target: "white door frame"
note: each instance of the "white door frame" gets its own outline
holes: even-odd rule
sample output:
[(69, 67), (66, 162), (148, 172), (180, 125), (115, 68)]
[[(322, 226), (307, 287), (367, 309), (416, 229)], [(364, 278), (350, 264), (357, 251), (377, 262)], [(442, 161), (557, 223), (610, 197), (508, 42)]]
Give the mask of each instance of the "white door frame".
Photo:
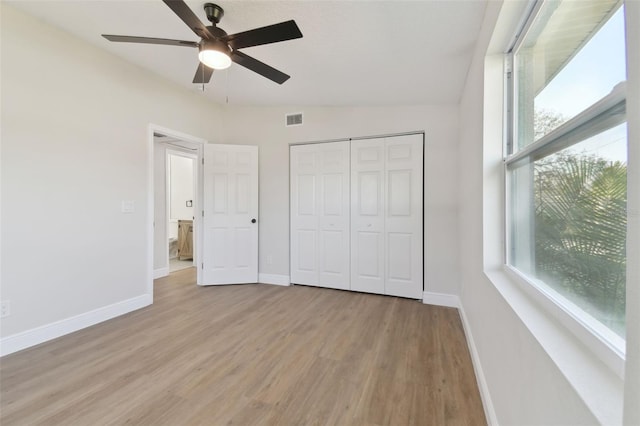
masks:
[[(187, 142), (197, 144), (197, 154), (196, 167), (197, 171), (196, 190), (194, 205), (194, 213), (201, 210), (201, 201), (203, 196), (202, 189), (202, 168), (200, 167), (203, 156), (203, 145), (209, 142), (205, 139), (194, 136), (164, 127), (156, 124), (150, 123), (148, 127), (147, 138), (147, 214), (146, 223), (147, 245), (147, 263), (146, 286), (147, 295), (153, 300), (154, 260), (154, 154), (155, 147), (154, 133), (158, 133)], [(201, 243), (202, 239), (200, 233), (200, 215), (194, 214), (194, 225), (196, 232), (196, 244), (194, 256), (194, 262), (197, 266), (198, 262), (197, 257), (202, 250)], [(201, 269), (197, 268), (197, 279), (200, 283), (201, 275)], [(168, 256), (168, 243), (167, 245), (167, 258)]]

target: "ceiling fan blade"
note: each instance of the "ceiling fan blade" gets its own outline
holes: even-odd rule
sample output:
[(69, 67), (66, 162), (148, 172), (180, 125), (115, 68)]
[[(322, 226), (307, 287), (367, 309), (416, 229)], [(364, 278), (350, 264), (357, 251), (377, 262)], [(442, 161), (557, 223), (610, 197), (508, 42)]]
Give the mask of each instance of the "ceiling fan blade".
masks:
[(284, 22), (255, 29), (222, 37), (221, 40), (228, 42), (233, 49), (238, 49), (255, 46), (284, 41), (304, 37), (294, 20)]
[(238, 64), (263, 76), (279, 84), (283, 83), (290, 78), (290, 76), (256, 59), (236, 50), (234, 50), (231, 55), (231, 59)]
[(215, 38), (206, 27), (186, 4), (183, 0), (162, 0), (193, 32), (201, 38), (210, 39)]
[(203, 63), (199, 63), (199, 65), (195, 74), (193, 81), (194, 84), (198, 84), (209, 83), (210, 80), (214, 71), (214, 69), (207, 67)]
[(169, 39), (142, 37), (131, 36), (111, 35), (102, 34), (102, 36), (106, 39), (113, 42), (118, 42), (141, 43), (150, 44), (167, 45), (189, 47), (199, 47), (199, 43), (190, 41), (186, 41)]

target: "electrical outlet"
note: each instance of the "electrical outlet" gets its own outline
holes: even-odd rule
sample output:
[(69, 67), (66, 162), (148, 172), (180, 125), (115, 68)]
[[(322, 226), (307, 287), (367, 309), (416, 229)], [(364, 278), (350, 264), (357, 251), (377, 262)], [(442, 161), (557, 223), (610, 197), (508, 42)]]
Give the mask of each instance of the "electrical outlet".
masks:
[(0, 302), (0, 318), (3, 318), (9, 316), (11, 312), (10, 311), (10, 302), (11, 301), (8, 300)]
[(268, 265), (272, 265), (273, 261), (273, 259), (272, 255), (268, 255), (266, 259), (266, 264)]

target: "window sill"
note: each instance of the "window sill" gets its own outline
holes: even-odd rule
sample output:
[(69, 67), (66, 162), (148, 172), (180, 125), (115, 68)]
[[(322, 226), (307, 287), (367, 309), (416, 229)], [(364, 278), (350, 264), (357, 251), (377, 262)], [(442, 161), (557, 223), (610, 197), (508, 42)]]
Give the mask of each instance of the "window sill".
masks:
[(616, 371), (612, 366), (608, 365), (587, 345), (579, 340), (569, 328), (551, 314), (529, 294), (523, 288), (527, 283), (515, 274), (502, 268), (486, 269), (485, 274), (525, 326), (539, 343), (567, 380), (601, 424), (622, 424), (623, 381), (621, 378), (624, 371)]
[(624, 378), (625, 352), (625, 340), (592, 317), (587, 314), (569, 300), (565, 298), (547, 286), (542, 282), (526, 276), (516, 269), (510, 266), (505, 266), (505, 271), (524, 292), (561, 323), (566, 328), (571, 332), (599, 358), (621, 378)]

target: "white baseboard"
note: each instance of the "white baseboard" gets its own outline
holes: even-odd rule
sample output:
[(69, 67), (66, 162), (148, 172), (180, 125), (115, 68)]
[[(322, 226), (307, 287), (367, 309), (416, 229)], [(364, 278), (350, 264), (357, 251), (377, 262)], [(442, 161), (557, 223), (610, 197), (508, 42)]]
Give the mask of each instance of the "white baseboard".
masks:
[(423, 303), (426, 304), (441, 306), (447, 307), (460, 308), (461, 305), (458, 296), (450, 294), (436, 293), (424, 291), (423, 294)]
[(491, 426), (498, 426), (497, 416), (491, 399), (489, 389), (482, 368), (477, 350), (474, 341), (469, 323), (463, 306), (459, 301), (460, 305), (458, 309), (459, 311), (472, 361), (476, 378), (478, 384), (487, 422)]
[(259, 273), (258, 279), (260, 283), (277, 285), (284, 286), (290, 286), (290, 277), (286, 275), (267, 274)]
[(460, 298), (456, 295), (429, 292), (425, 291), (423, 294), (423, 303), (433, 305), (457, 308), (459, 312), (472, 361), (476, 378), (478, 385), (483, 406), (488, 424), (494, 426), (498, 425), (496, 414), (490, 396), (489, 390), (482, 368), (479, 357), (473, 338), (466, 314)]
[(163, 268), (155, 269), (153, 272), (153, 279), (156, 279), (168, 276), (170, 272), (169, 267), (165, 267)]
[(152, 295), (148, 294), (144, 294), (139, 296), (103, 307), (69, 318), (48, 324), (29, 330), (11, 335), (0, 339), (0, 356), (4, 356), (82, 329), (144, 307), (153, 303)]

